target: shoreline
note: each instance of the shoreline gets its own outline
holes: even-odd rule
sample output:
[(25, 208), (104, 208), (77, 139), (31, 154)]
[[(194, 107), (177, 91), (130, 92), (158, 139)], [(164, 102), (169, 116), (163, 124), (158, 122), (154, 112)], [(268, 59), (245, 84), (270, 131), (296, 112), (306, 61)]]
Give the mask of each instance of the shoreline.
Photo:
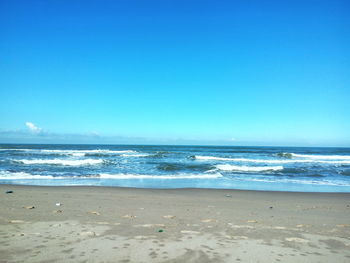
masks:
[(162, 188), (140, 187), (118, 186), (110, 185), (112, 186), (104, 185), (40, 185), (32, 184), (34, 185), (28, 184), (10, 184), (0, 184), (0, 186), (9, 187), (9, 188), (14, 187), (31, 187), (36, 188), (34, 187), (43, 188), (47, 187), (50, 188), (90, 188), (95, 189), (93, 188), (110, 189), (125, 189), (134, 190), (132, 189), (139, 190), (147, 190), (174, 191), (179, 190), (179, 191), (183, 190), (202, 191), (200, 190), (207, 191), (237, 191), (246, 192), (253, 193), (251, 192), (266, 193), (289, 193), (294, 194), (292, 193), (299, 194), (331, 194), (342, 195), (342, 194), (350, 196), (350, 192), (323, 192), (301, 191), (289, 191), (267, 190), (241, 189), (237, 188), (238, 189), (224, 188), (205, 188), (199, 187), (201, 188), (190, 187), (168, 188)]
[[(177, 189), (159, 189), (89, 186), (33, 186), (8, 184), (0, 186), (0, 239), (2, 260), (6, 262), (157, 262), (271, 262), (275, 261), (290, 262), (302, 261), (306, 262), (347, 262), (350, 258), (350, 193), (285, 192), (221, 189), (199, 189), (195, 188)], [(5, 194), (11, 189), (13, 193)]]

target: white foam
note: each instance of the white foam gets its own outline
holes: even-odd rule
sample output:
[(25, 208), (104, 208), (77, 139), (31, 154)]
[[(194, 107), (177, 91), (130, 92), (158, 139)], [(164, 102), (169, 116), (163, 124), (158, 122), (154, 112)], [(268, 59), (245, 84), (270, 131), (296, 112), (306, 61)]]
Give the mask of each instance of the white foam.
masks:
[(213, 179), (222, 177), (223, 176), (219, 173), (211, 174), (185, 174), (165, 175), (151, 175), (131, 174), (124, 174), (120, 173), (122, 174), (100, 174), (99, 177), (103, 179)]
[(232, 160), (234, 158), (225, 158), (221, 157), (207, 156), (195, 156), (195, 159), (202, 160), (220, 160), (224, 161), (228, 160)]
[(79, 156), (83, 156), (87, 154), (119, 154), (132, 153), (136, 153), (136, 151), (130, 150), (118, 150), (120, 151), (112, 150), (108, 150), (98, 149), (96, 150), (40, 150), (41, 153), (45, 153), (50, 154), (50, 153), (68, 155)]
[(220, 170), (227, 171), (234, 171), (251, 172), (270, 171), (272, 171), (283, 170), (283, 166), (265, 166), (261, 167), (243, 166), (239, 166), (227, 164), (222, 164), (224, 165), (216, 165), (215, 167)]
[(245, 162), (258, 163), (273, 164), (277, 164), (298, 163), (316, 163), (335, 164), (350, 164), (350, 160), (338, 160), (330, 161), (311, 159), (301, 159), (281, 160), (258, 159), (238, 158), (228, 158), (209, 156), (195, 156), (196, 159), (201, 160), (211, 160), (224, 161)]
[(23, 172), (15, 172), (1, 171), (0, 174), (0, 179), (3, 180), (8, 180), (27, 179), (54, 179), (56, 178), (52, 176), (34, 175), (29, 173)]
[(140, 153), (138, 154), (121, 154), (122, 157), (146, 157), (150, 155), (148, 154), (146, 154)]
[(103, 149), (89, 150), (64, 150), (44, 149), (46, 150), (40, 149), (0, 149), (0, 151), (19, 151), (32, 152), (37, 153), (35, 152), (46, 154), (57, 154), (66, 155), (79, 156), (83, 156), (87, 154), (128, 154), (137, 153), (136, 151), (132, 150), (107, 150)]
[(196, 159), (201, 160), (209, 160), (228, 161), (245, 162), (264, 163), (282, 163), (295, 162), (292, 160), (274, 160), (256, 159), (238, 158), (226, 158), (222, 157), (206, 156), (195, 156)]
[(69, 154), (76, 157), (81, 157), (85, 156), (85, 153), (81, 153), (78, 152), (74, 153)]
[(350, 160), (350, 156), (344, 155), (316, 155), (298, 154), (292, 153), (293, 158), (294, 157), (305, 158), (313, 159), (324, 160)]
[(1, 149), (0, 150), (1, 151), (32, 151), (36, 149), (9, 149), (3, 148)]
[[(243, 162), (262, 163), (268, 163), (274, 164), (292, 163), (300, 161), (298, 160), (275, 160), (257, 159), (239, 158), (228, 158), (209, 156), (195, 156), (196, 159), (201, 160), (209, 160), (228, 161)], [(299, 160), (302, 162), (309, 162), (311, 161), (305, 160)]]
[(73, 179), (118, 179), (122, 180), (131, 179), (213, 179), (222, 177), (221, 173), (209, 174), (183, 174), (175, 175), (177, 174), (171, 175), (153, 175), (131, 174), (122, 174), (124, 173), (116, 174), (102, 174), (83, 176), (60, 176), (38, 175), (34, 175), (29, 173), (23, 172), (18, 172), (0, 171), (0, 180), (9, 180), (28, 179), (39, 179), (43, 180), (46, 179), (53, 180), (53, 179), (57, 180), (64, 179), (68, 180)]
[(21, 160), (14, 160), (12, 161), (18, 162), (29, 165), (32, 164), (47, 164), (56, 165), (73, 166), (92, 165), (100, 164), (103, 163), (103, 160), (99, 159), (91, 159), (75, 160), (55, 159), (37, 159), (31, 160), (23, 159)]
[[(189, 174), (173, 175), (161, 176), (151, 175), (129, 174), (101, 174), (89, 176), (75, 176), (71, 177), (63, 176), (37, 175), (32, 174), (24, 172), (18, 172), (0, 171), (0, 180), (59, 180), (82, 179), (122, 179), (172, 179), (213, 179), (222, 177), (221, 173), (211, 174)], [(320, 181), (316, 180), (306, 180), (284, 179), (275, 179), (252, 178), (241, 178), (238, 180), (272, 183), (286, 183), (310, 185), (339, 186), (350, 186), (349, 182), (339, 181), (334, 181), (324, 180)], [(81, 185), (81, 182), (74, 183), (73, 182), (69, 183), (65, 183), (65, 185)]]
[(273, 180), (265, 179), (250, 178), (246, 180), (249, 181), (261, 182), (274, 183), (290, 183), (294, 184), (313, 185), (333, 186), (350, 186), (350, 184), (346, 182), (342, 181), (333, 181), (325, 180), (321, 181), (311, 180), (303, 180), (283, 179), (276, 179), (274, 178)]

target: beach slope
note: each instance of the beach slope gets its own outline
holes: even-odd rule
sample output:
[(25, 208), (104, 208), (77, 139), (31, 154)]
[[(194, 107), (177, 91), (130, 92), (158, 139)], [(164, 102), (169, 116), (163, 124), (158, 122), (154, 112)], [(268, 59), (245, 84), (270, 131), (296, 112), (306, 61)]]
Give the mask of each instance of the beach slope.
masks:
[(273, 192), (201, 189), (169, 189), (165, 190), (101, 187), (47, 187), (0, 185), (0, 262), (238, 262), (350, 262), (350, 194)]

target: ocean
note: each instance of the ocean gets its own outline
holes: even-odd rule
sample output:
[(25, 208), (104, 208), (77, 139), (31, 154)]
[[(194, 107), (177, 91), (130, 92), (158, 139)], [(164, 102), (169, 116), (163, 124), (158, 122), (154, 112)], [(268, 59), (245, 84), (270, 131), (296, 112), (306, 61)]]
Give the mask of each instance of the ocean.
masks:
[(150, 188), (206, 188), (229, 189), (313, 192), (350, 192), (350, 148), (275, 147), (240, 147), (218, 146), (152, 146), (130, 145), (56, 145), (0, 144), (0, 184), (40, 185), (51, 186), (74, 186), (78, 185), (93, 186), (108, 186)]

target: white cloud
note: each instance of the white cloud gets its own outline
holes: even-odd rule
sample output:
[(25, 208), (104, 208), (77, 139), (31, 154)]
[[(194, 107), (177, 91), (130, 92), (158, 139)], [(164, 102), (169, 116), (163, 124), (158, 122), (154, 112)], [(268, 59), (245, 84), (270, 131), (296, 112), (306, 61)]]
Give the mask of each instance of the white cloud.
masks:
[(40, 133), (42, 129), (38, 127), (34, 124), (30, 122), (26, 122), (25, 125), (29, 128), (31, 132), (36, 133)]
[(100, 135), (98, 132), (94, 131), (93, 131), (89, 133), (91, 136), (99, 137)]

